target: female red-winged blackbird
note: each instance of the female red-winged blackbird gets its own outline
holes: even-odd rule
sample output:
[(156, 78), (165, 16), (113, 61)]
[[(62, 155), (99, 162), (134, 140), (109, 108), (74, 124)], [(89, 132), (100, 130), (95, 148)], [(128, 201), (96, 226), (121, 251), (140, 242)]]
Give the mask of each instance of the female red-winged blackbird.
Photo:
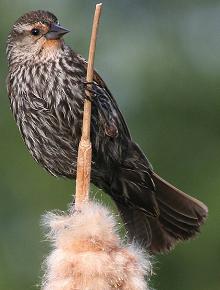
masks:
[[(75, 179), (77, 151), (81, 132), (83, 103), (85, 98), (86, 74), (87, 64), (85, 60), (64, 43), (61, 37), (69, 31), (60, 26), (56, 17), (49, 12), (41, 11), (32, 11), (19, 18), (13, 27), (7, 41), (7, 54), (9, 65), (8, 90), (12, 111), (23, 138), (34, 159), (55, 176), (63, 176)], [(178, 240), (185, 240), (194, 236), (199, 230), (207, 215), (207, 206), (172, 186), (157, 175), (144, 154), (131, 138), (129, 131), (115, 100), (99, 75), (95, 71), (93, 89), (92, 124), (91, 134), (93, 150), (92, 182), (111, 196), (116, 203), (126, 224), (130, 237), (136, 239), (153, 253), (168, 251)]]

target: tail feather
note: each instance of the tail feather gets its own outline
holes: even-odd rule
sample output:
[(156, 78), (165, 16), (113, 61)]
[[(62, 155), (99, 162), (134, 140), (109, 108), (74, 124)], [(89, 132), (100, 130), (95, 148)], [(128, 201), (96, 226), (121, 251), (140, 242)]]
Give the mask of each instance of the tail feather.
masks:
[[(172, 216), (170, 216), (167, 212), (162, 210), (162, 208), (160, 208), (160, 218), (159, 218), (165, 225), (167, 224), (172, 230), (172, 228), (177, 231), (178, 229), (181, 233), (181, 235), (184, 235), (184, 232), (187, 236), (188, 232), (198, 231), (197, 230), (197, 229), (199, 225), (190, 225), (178, 220), (176, 217)], [(169, 228), (168, 229), (169, 231)]]
[(188, 219), (192, 220), (196, 220), (199, 224), (203, 222), (204, 219), (207, 215), (208, 209), (203, 203), (196, 199), (186, 194), (182, 191), (176, 188), (172, 185), (153, 172), (152, 177), (156, 187), (156, 197), (159, 202), (164, 205), (172, 211), (177, 215), (181, 216), (184, 220), (184, 221)]
[(208, 209), (203, 203), (179, 190), (156, 174), (153, 170), (149, 162), (139, 147), (134, 142), (130, 141), (127, 145), (127, 150), (122, 162), (111, 171), (112, 175), (106, 174), (106, 184), (95, 183), (111, 195), (117, 206), (125, 223), (130, 239), (134, 239), (153, 253), (166, 252), (173, 248), (177, 242), (192, 238), (198, 233), (208, 214)]
[[(130, 193), (131, 203), (126, 205), (119, 201), (115, 200), (119, 210), (127, 228), (129, 238), (137, 240), (141, 245), (146, 247), (153, 253), (166, 252), (173, 248), (177, 242), (193, 238), (200, 230), (201, 225), (204, 223), (208, 213), (208, 209), (203, 203), (179, 190), (164, 180), (155, 173), (151, 171), (151, 176), (155, 186), (155, 193), (154, 191), (155, 198), (159, 211), (159, 215), (156, 217), (147, 214), (147, 208), (144, 210), (135, 204), (135, 187), (132, 186), (133, 191), (131, 197), (131, 193), (127, 188), (126, 191)], [(151, 195), (153, 191), (146, 191), (146, 188), (141, 188), (139, 183), (138, 190), (138, 194), (140, 199), (140, 192), (142, 189), (142, 199), (148, 199), (147, 196), (150, 192)], [(143, 203), (146, 208), (148, 203)], [(120, 175), (116, 180), (120, 181)], [(125, 184), (129, 187), (129, 181)], [(113, 197), (117, 195), (114, 194)]]
[(139, 210), (135, 208), (129, 207), (126, 206), (121, 203), (117, 203), (117, 206), (120, 212), (122, 218), (125, 223), (125, 226), (128, 232), (127, 233), (129, 239), (137, 241), (141, 246), (148, 248), (150, 247), (152, 239), (152, 234), (151, 227), (149, 222), (149, 218), (147, 218), (146, 214)]
[(116, 203), (120, 212), (122, 218), (125, 223), (125, 226), (127, 230), (127, 234), (130, 241), (136, 241), (141, 246), (145, 248), (149, 251), (154, 254), (161, 252), (166, 252), (172, 249), (175, 243), (176, 239), (167, 232), (161, 225), (159, 220), (148, 217), (145, 213), (135, 208), (131, 208), (126, 207), (120, 203)]
[(161, 201), (157, 200), (159, 205), (160, 211), (160, 212), (169, 216), (171, 216), (169, 217), (177, 220), (177, 221), (181, 223), (181, 222), (188, 225), (189, 226), (198, 226), (198, 219), (196, 218), (191, 218), (184, 216), (184, 217), (177, 212), (176, 212), (169, 207), (165, 205)]
[(158, 220), (160, 219), (150, 219), (149, 221), (151, 229), (152, 235), (152, 239), (149, 247), (148, 248), (149, 251), (154, 254), (159, 253), (165, 253), (173, 249), (178, 240), (176, 238), (169, 234), (169, 232), (162, 226), (160, 221)]

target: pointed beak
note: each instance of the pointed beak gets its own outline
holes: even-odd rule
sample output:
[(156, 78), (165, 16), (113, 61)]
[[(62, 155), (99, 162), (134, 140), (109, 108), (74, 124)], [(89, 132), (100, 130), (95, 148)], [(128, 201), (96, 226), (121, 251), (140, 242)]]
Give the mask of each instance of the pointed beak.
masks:
[(62, 27), (57, 24), (52, 23), (49, 30), (45, 35), (46, 39), (50, 40), (54, 40), (59, 39), (65, 34), (69, 32), (70, 32), (70, 31)]

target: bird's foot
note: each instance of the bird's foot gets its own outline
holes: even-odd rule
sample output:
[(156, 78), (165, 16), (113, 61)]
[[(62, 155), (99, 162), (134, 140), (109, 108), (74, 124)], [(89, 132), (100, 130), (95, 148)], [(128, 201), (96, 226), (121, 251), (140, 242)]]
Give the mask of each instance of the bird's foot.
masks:
[(100, 96), (101, 94), (99, 92), (99, 86), (96, 82), (92, 81), (93, 82), (89, 82), (85, 81), (87, 82), (83, 82), (83, 85), (86, 93), (85, 94), (85, 99), (90, 101), (91, 102), (96, 98)]

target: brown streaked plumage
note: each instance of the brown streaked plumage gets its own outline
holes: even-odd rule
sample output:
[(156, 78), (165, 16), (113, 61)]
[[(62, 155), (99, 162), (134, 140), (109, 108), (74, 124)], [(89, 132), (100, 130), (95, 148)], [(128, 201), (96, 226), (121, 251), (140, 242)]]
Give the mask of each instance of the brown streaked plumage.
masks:
[[(8, 38), (7, 49), (7, 54), (9, 66), (8, 83), (8, 90), (12, 111), (22, 136), (34, 159), (55, 176), (63, 176), (75, 179), (77, 150), (81, 132), (83, 103), (85, 98), (85, 89), (87, 62), (64, 43), (62, 36), (69, 31), (59, 26), (57, 18), (49, 12), (43, 11), (32, 11), (19, 18), (14, 25)], [(182, 192), (165, 181), (156, 174), (143, 152), (132, 139), (126, 124), (113, 96), (100, 76), (95, 72), (94, 78), (91, 134), (93, 149), (92, 182), (111, 196), (116, 203), (127, 227), (130, 238), (135, 238), (153, 253), (169, 251), (179, 240), (186, 240), (195, 236), (206, 218), (208, 210), (204, 204)]]

